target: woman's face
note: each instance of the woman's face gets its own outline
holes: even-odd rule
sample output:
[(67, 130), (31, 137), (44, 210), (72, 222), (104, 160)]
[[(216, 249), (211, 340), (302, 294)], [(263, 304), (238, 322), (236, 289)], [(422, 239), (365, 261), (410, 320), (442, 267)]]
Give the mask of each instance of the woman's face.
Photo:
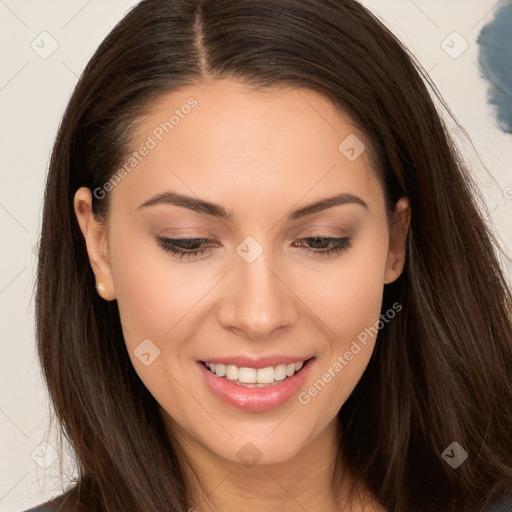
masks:
[[(388, 230), (383, 191), (364, 148), (364, 138), (338, 114), (327, 100), (308, 90), (275, 89), (258, 93), (229, 80), (216, 80), (206, 87), (190, 87), (163, 97), (148, 116), (139, 122), (132, 150), (114, 178), (93, 192), (99, 197), (110, 193), (110, 214), (105, 226), (96, 222), (90, 212), (90, 191), (80, 188), (74, 201), (97, 281), (105, 286), (104, 299), (117, 298), (127, 348), (137, 374), (162, 407), (167, 424), (202, 449), (238, 463), (252, 457), (265, 464), (289, 460), (335, 424), (336, 415), (364, 372), (375, 344), (375, 325), (379, 322), (384, 284), (395, 280), (403, 270), (405, 230)], [(407, 202), (401, 200), (396, 218), (405, 228), (408, 222)], [(203, 363), (214, 363), (217, 376)], [(185, 255), (171, 253), (172, 249), (187, 251)], [(175, 242), (169, 239), (204, 239)]]

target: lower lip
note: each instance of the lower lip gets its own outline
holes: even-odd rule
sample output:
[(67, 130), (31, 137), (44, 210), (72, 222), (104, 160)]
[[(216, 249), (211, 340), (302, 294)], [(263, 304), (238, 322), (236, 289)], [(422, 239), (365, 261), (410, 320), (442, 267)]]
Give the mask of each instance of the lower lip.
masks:
[(309, 359), (300, 370), (292, 376), (265, 387), (246, 387), (235, 384), (224, 377), (218, 377), (206, 368), (203, 363), (197, 362), (199, 369), (203, 375), (211, 391), (221, 399), (227, 403), (235, 407), (246, 411), (257, 412), (263, 412), (277, 407), (283, 404), (291, 398), (303, 385), (311, 369), (314, 359)]

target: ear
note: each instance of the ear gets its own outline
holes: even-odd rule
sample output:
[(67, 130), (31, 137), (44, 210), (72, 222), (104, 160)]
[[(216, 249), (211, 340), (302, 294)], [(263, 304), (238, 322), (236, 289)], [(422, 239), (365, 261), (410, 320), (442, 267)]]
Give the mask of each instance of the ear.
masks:
[(406, 259), (407, 236), (410, 220), (410, 207), (408, 198), (402, 197), (396, 204), (393, 219), (393, 224), (390, 231), (390, 238), (384, 278), (384, 283), (387, 284), (394, 282), (402, 274)]
[(106, 228), (105, 224), (96, 219), (92, 210), (92, 195), (90, 189), (82, 187), (75, 192), (74, 201), (74, 208), (80, 228), (84, 237), (91, 266), (96, 278), (96, 283), (103, 285), (104, 289), (99, 292), (102, 298), (106, 300), (114, 300), (116, 296), (109, 259)]

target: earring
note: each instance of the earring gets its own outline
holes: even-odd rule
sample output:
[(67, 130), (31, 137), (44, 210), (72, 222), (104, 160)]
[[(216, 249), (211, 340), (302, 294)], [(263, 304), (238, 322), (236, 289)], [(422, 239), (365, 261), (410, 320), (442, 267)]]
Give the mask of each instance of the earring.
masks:
[(105, 291), (105, 288), (103, 284), (99, 283), (96, 284), (96, 289), (97, 293), (101, 296)]

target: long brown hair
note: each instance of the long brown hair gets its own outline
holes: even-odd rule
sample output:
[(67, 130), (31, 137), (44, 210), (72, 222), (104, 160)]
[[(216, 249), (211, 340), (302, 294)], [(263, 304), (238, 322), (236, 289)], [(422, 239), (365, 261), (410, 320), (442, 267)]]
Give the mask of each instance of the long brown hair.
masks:
[[(364, 7), (352, 0), (147, 0), (136, 5), (106, 37), (87, 65), (68, 104), (53, 149), (46, 188), (39, 257), (36, 303), (38, 353), (58, 422), (76, 454), (79, 478), (60, 502), (63, 510), (155, 512), (187, 510), (193, 504), (186, 463), (164, 428), (158, 404), (136, 374), (126, 350), (116, 302), (104, 302), (94, 291), (95, 281), (73, 207), (73, 196), (81, 185), (93, 190), (108, 180), (129, 151), (134, 124), (160, 95), (217, 78), (236, 79), (258, 89), (282, 85), (315, 90), (348, 114), (371, 143), (390, 214), (400, 196), (408, 196), (412, 209), (406, 264), (402, 277), (384, 289), (383, 312), (398, 300), (404, 309), (380, 331), (377, 345), (365, 373), (339, 413), (342, 434), (339, 457), (388, 511), (480, 511), (512, 491), (512, 298), (500, 266), (500, 248), (482, 214), (483, 203), (432, 99), (436, 87), (394, 35)], [(454, 441), (470, 453), (467, 461), (453, 470), (440, 455)], [(108, 216), (108, 197), (92, 199), (95, 215)], [(333, 493), (339, 483), (333, 478)]]

